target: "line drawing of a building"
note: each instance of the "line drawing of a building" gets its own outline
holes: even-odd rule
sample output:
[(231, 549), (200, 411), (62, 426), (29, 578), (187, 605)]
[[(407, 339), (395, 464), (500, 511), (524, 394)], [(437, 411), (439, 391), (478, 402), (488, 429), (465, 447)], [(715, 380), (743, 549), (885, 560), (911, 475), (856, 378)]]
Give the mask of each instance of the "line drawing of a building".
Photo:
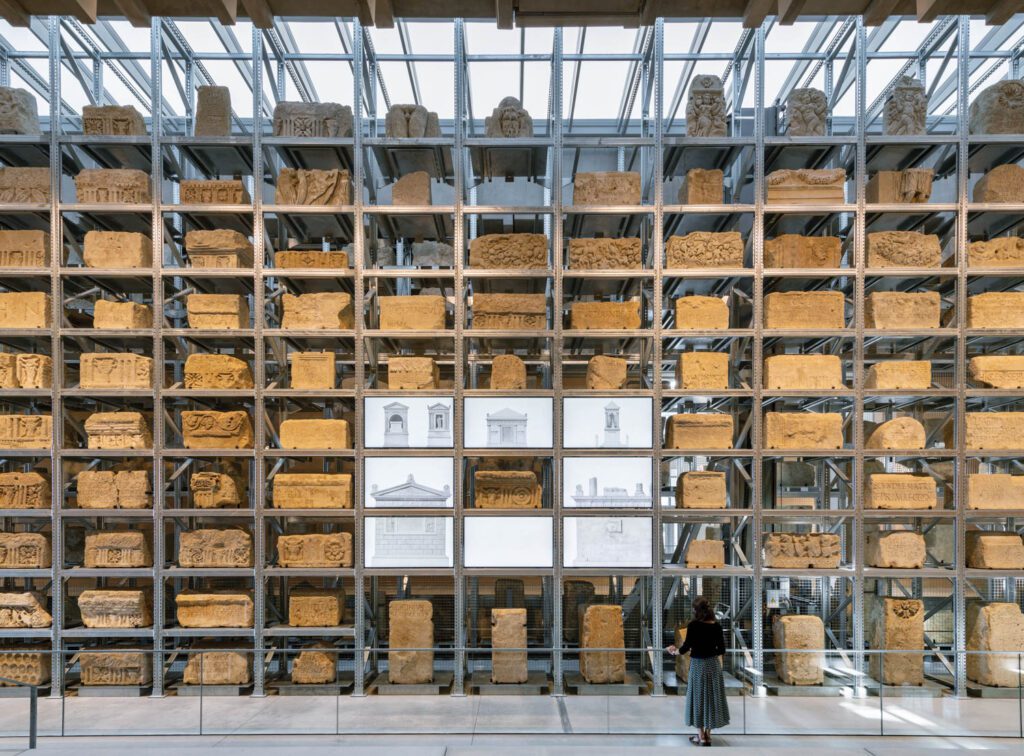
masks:
[(383, 406), (385, 426), (385, 432), (384, 441), (386, 447), (409, 447), (408, 420), (408, 405), (400, 402), (393, 402)]
[[(384, 447), (410, 447), (408, 417), (409, 405), (396, 401), (383, 406), (384, 420)], [(451, 420), (451, 405), (443, 402), (437, 402), (427, 406), (428, 420), (427, 447), (450, 447), (452, 443)]]
[(451, 424), (451, 405), (439, 402), (428, 406), (428, 434), (427, 443), (428, 447), (447, 447), (452, 445)]
[(381, 489), (374, 483), (371, 488), (371, 494), (375, 507), (437, 508), (446, 507), (448, 501), (451, 497), (451, 490), (449, 485), (445, 484), (442, 489), (435, 489), (415, 481), (414, 475), (409, 474), (405, 482), (400, 484)]
[(493, 413), (486, 414), (487, 434), (487, 447), (527, 447), (527, 414), (517, 412), (509, 408), (505, 408)]
[(373, 554), (368, 560), (368, 567), (436, 566), (450, 567), (447, 551), (447, 517), (408, 517), (394, 516), (375, 518), (374, 549)]
[(613, 401), (604, 406), (604, 422), (603, 441), (599, 441), (597, 435), (595, 435), (595, 446), (603, 448), (623, 448), (629, 446), (629, 437), (627, 434), (623, 440), (621, 433), (620, 413), (621, 407)]
[(571, 498), (573, 503), (568, 505), (572, 507), (634, 508), (646, 508), (652, 506), (652, 498), (650, 494), (644, 491), (643, 483), (638, 481), (632, 494), (625, 487), (606, 486), (599, 490), (597, 476), (589, 477), (586, 492), (582, 484), (577, 484)]
[(650, 520), (646, 518), (600, 517), (576, 517), (576, 555), (572, 566), (650, 566), (651, 540)]

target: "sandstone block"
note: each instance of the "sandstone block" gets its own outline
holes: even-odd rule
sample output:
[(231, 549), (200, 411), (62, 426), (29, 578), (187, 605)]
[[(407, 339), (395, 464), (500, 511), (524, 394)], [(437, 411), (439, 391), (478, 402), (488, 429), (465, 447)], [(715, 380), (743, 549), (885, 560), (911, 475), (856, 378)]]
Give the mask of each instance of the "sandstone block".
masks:
[(131, 105), (122, 106), (116, 105), (85, 105), (82, 109), (83, 131), (84, 135), (121, 136), (145, 136), (147, 132), (143, 116)]
[(908, 231), (881, 231), (867, 234), (867, 265), (871, 268), (902, 267), (922, 268), (927, 267), (939, 267), (941, 262), (941, 245), (937, 235)]
[(0, 532), (0, 568), (15, 569), (28, 569), (49, 568), (51, 564), (51, 549), (49, 537), (40, 533), (10, 533)]
[(184, 385), (186, 389), (242, 389), (253, 388), (253, 379), (248, 363), (243, 360), (228, 355), (218, 354), (195, 353), (188, 356), (184, 366)]
[[(527, 610), (523, 608), (492, 608), (490, 617), (491, 629), (492, 662), (491, 683), (525, 683), (528, 677), (527, 662)], [(512, 651), (501, 649), (524, 649)]]
[(806, 329), (810, 330), (841, 329), (845, 327), (845, 301), (843, 293), (838, 291), (824, 291), (802, 292), (772, 292), (764, 296), (764, 326), (768, 329)]
[(548, 267), (548, 239), (544, 234), (530, 233), (502, 233), (479, 236), (471, 241), (469, 258), (470, 266), (488, 269), (543, 269)]
[(578, 301), (570, 303), (570, 329), (577, 330), (628, 330), (641, 328), (640, 301), (612, 302), (584, 302)]
[(221, 628), (232, 627), (243, 628), (252, 627), (254, 622), (254, 606), (252, 592), (227, 590), (213, 591), (186, 590), (180, 592), (175, 596), (176, 616), (179, 625), (184, 628)]
[(153, 327), (153, 315), (150, 305), (133, 302), (115, 302), (98, 298), (94, 303), (93, 322), (93, 327), (97, 329), (118, 330), (147, 329)]
[(965, 412), (965, 445), (968, 450), (1012, 450), (1021, 448), (1024, 443), (1024, 412)]
[(273, 135), (278, 136), (303, 138), (312, 137), (351, 137), (353, 128), (353, 116), (351, 107), (331, 102), (320, 103), (297, 101), (282, 101), (275, 106), (272, 123)]
[(607, 205), (620, 206), (641, 204), (641, 189), (640, 174), (636, 172), (580, 172), (575, 175), (573, 194), (573, 205)]
[(974, 186), (972, 198), (974, 203), (1018, 203), (1024, 201), (1024, 168), (1016, 164), (1006, 164), (997, 166), (988, 171)]
[[(0, 677), (28, 684), (40, 686), (50, 681), (51, 669), (51, 662), (49, 654), (42, 652), (28, 652), (24, 646), (17, 649), (7, 648), (0, 648)], [(7, 687), (9, 683), (0, 683), (0, 687)]]
[(969, 375), (975, 381), (996, 388), (1024, 388), (1024, 356), (1010, 355), (987, 355), (972, 357), (969, 362)]
[(252, 536), (246, 531), (239, 528), (218, 529), (208, 528), (181, 532), (179, 538), (178, 563), (179, 567), (253, 567), (253, 547)]
[(530, 294), (475, 293), (472, 299), (472, 328), (477, 329), (505, 329), (510, 330), (531, 329), (544, 330), (547, 326), (547, 297), (544, 293)]
[[(924, 646), (924, 621), (925, 613), (923, 601), (916, 599), (894, 598), (876, 598), (871, 604), (868, 620), (868, 640), (872, 650), (922, 650)], [(870, 674), (876, 680), (887, 685), (922, 685), (924, 681), (923, 670), (923, 654), (899, 653), (895, 654), (872, 654), (869, 662)]]
[(292, 389), (332, 389), (336, 388), (335, 357), (334, 352), (290, 352), (288, 356), (290, 367), (290, 384)]
[(528, 138), (533, 136), (533, 125), (532, 116), (523, 108), (520, 99), (510, 96), (502, 99), (497, 107), (493, 109), (490, 116), (485, 117), (485, 135), (489, 138)]
[(285, 330), (351, 329), (353, 325), (352, 299), (350, 294), (342, 292), (324, 292), (295, 295), (287, 294), (282, 295), (283, 315), (281, 326)]
[(439, 369), (433, 358), (429, 357), (403, 356), (393, 356), (388, 359), (388, 388), (398, 390), (412, 390), (435, 389), (439, 387)]
[(703, 205), (719, 205), (724, 203), (724, 175), (722, 170), (693, 168), (687, 172), (678, 194), (678, 203), (684, 205), (690, 204)]
[(52, 443), (52, 415), (0, 415), (0, 449), (45, 449), (50, 447)]
[(865, 305), (865, 328), (884, 330), (919, 329), (940, 328), (941, 302), (940, 294), (934, 291), (924, 292), (899, 292), (891, 291), (877, 292), (867, 294)]
[(904, 530), (868, 532), (866, 538), (866, 552), (865, 561), (868, 566), (878, 568), (917, 569), (924, 567), (926, 553), (924, 536), (916, 532)]
[(35, 230), (0, 230), (0, 268), (47, 268), (50, 262), (49, 245), (49, 236), (46, 232)]
[(146, 418), (139, 412), (100, 412), (89, 415), (84, 424), (88, 439), (88, 449), (146, 449), (152, 447), (152, 436)]
[(52, 360), (50, 356), (42, 354), (26, 353), (15, 354), (7, 353), (0, 353), (0, 388), (52, 388)]
[(378, 296), (379, 308), (379, 327), (383, 330), (444, 330), (445, 323), (446, 299), (442, 296), (420, 294), (405, 296)]
[(333, 646), (325, 642), (319, 642), (310, 647), (299, 652), (293, 661), (291, 673), (291, 681), (295, 684), (320, 685), (334, 682), (337, 678), (337, 672), (336, 668), (337, 656), (330, 651), (317, 649), (333, 649)]
[(180, 203), (184, 205), (203, 205), (207, 204), (230, 205), (243, 205), (251, 203), (251, 198), (243, 182), (238, 179), (223, 180), (219, 179), (207, 180), (193, 180), (180, 180)]
[(50, 202), (50, 169), (46, 167), (5, 167), (0, 169), (0, 202), (20, 204), (44, 204)]
[(642, 267), (642, 239), (634, 238), (586, 238), (569, 240), (569, 268), (576, 270), (595, 270), (638, 269)]
[(901, 76), (892, 89), (885, 102), (883, 112), (883, 133), (887, 135), (922, 135), (926, 133), (926, 122), (928, 99), (924, 86), (920, 81), (909, 76)]
[(664, 448), (696, 450), (711, 449), (733, 449), (734, 421), (732, 415), (716, 413), (678, 413), (667, 418), (666, 424)]
[(284, 509), (305, 508), (352, 509), (352, 474), (296, 473), (278, 473), (273, 480), (273, 507)]
[(196, 88), (196, 111), (194, 129), (194, 136), (231, 136), (231, 107), (230, 88), (225, 86), (203, 85)]
[[(195, 229), (187, 232), (185, 236), (185, 248), (192, 268), (207, 269), (251, 267), (253, 263), (253, 246), (248, 237), (238, 231), (221, 229), (217, 230), (203, 230)], [(278, 267), (282, 267), (278, 262)]]
[(51, 300), (49, 295), (41, 292), (21, 292), (17, 293), (5, 292), (0, 294), (0, 328), (7, 329), (37, 329), (49, 328), (52, 322), (51, 313)]
[(84, 567), (91, 568), (152, 567), (149, 539), (146, 533), (132, 530), (117, 531), (91, 533), (85, 535), (85, 550)]
[(1015, 509), (1024, 508), (1024, 476), (1001, 473), (991, 473), (987, 474), (969, 473), (968, 479), (967, 508), (972, 509)]
[(979, 92), (971, 104), (969, 112), (969, 134), (1024, 134), (1024, 83), (1019, 80), (1006, 79), (989, 86)]
[(485, 509), (537, 509), (541, 507), (542, 490), (534, 471), (478, 470), (474, 472), (475, 507)]
[(675, 329), (680, 330), (724, 330), (729, 328), (729, 308), (725, 301), (718, 297), (692, 295), (677, 298), (674, 303), (675, 309)]
[(389, 650), (387, 655), (389, 682), (393, 684), (407, 684), (428, 683), (433, 680), (433, 651), (414, 650), (408, 651), (401, 649), (431, 649), (434, 644), (433, 608), (429, 600), (391, 600), (388, 606)]
[(843, 448), (843, 416), (839, 413), (806, 412), (765, 412), (765, 447), (772, 449), (817, 450), (838, 449)]
[(628, 364), (625, 359), (601, 355), (596, 355), (588, 361), (586, 377), (586, 389), (607, 389), (616, 390), (624, 388), (628, 381)]
[(931, 387), (931, 361), (899, 360), (889, 360), (870, 365), (866, 375), (865, 387), (869, 389), (927, 389)]
[(391, 106), (385, 117), (385, 133), (387, 138), (436, 138), (441, 136), (441, 132), (437, 112), (428, 111), (423, 105), (409, 104), (396, 104)]
[(153, 384), (152, 370), (153, 366), (153, 358), (129, 352), (127, 353), (84, 353), (80, 355), (79, 366), (79, 385), (84, 389), (133, 388), (152, 388)]
[(840, 538), (838, 534), (828, 533), (782, 533), (777, 532), (764, 534), (764, 566), (769, 568), (798, 569), (810, 568), (825, 569), (835, 569), (839, 567), (842, 558)]
[(880, 424), (869, 433), (865, 446), (869, 449), (891, 449), (910, 450), (925, 449), (926, 435), (924, 427), (918, 420), (908, 416), (902, 416)]
[(149, 174), (139, 169), (84, 169), (75, 176), (76, 202), (88, 204), (147, 204), (152, 201)]
[(866, 187), (866, 201), (870, 203), (895, 204), (906, 204), (927, 203), (931, 196), (934, 171), (930, 168), (912, 168), (908, 169), (891, 171), (885, 170), (876, 172), (869, 181)]
[(1024, 238), (1013, 236), (1008, 237), (999, 237), (988, 240), (970, 242), (968, 248), (968, 267), (1013, 268), (1024, 267)]
[(314, 419), (300, 418), (281, 421), (279, 433), (281, 448), (286, 449), (344, 449), (351, 448), (351, 435), (348, 421), (343, 419)]
[(42, 475), (37, 472), (0, 472), (0, 510), (9, 509), (49, 509), (51, 505), (50, 482)]
[(275, 266), (279, 269), (343, 269), (349, 267), (348, 253), (343, 251), (295, 250), (277, 251), (274, 257)]
[(148, 473), (144, 470), (83, 470), (76, 478), (78, 508), (88, 509), (95, 508), (101, 509), (107, 508), (142, 509), (150, 507), (149, 486)]
[(249, 684), (251, 680), (250, 660), (248, 653), (236, 651), (203, 650), (190, 652), (183, 674), (183, 683), (187, 685), (235, 685), (244, 686)]
[(146, 686), (151, 683), (153, 665), (148, 655), (141, 652), (122, 652), (82, 651), (79, 657), (81, 673), (81, 684), (87, 686)]
[(0, 628), (18, 629), (23, 628), (45, 628), (52, 626), (52, 617), (46, 610), (46, 599), (44, 595), (34, 591), (6, 591), (0, 593)]
[(278, 178), (275, 193), (275, 204), (280, 205), (305, 206), (341, 206), (350, 204), (350, 175), (347, 170), (295, 169), (286, 167), (281, 169)]
[(921, 475), (909, 473), (873, 473), (867, 475), (867, 482), (865, 488), (865, 509), (889, 509), (893, 510), (908, 509), (915, 510), (933, 509), (937, 506), (936, 489), (936, 481), (929, 475)]
[(676, 386), (680, 389), (729, 389), (729, 353), (701, 352), (686, 352), (678, 356), (676, 371)]
[(416, 171), (400, 177), (392, 186), (392, 206), (427, 206), (431, 205), (430, 176), (426, 171)]
[(692, 77), (686, 111), (686, 133), (688, 137), (728, 137), (727, 110), (723, 83), (718, 76), (707, 74)]
[(765, 239), (764, 244), (764, 265), (768, 268), (839, 268), (841, 264), (842, 249), (840, 238), (831, 236), (805, 236), (797, 234), (783, 234), (772, 239)]
[(1024, 617), (1019, 606), (1013, 603), (991, 603), (983, 605), (972, 603), (968, 605), (967, 622), (967, 652), (1007, 651), (1007, 654), (967, 653), (967, 677), (980, 684), (998, 687), (1018, 688), (1021, 684), (1020, 654), (1024, 652)]
[(838, 355), (798, 354), (780, 354), (767, 357), (764, 362), (764, 388), (776, 390), (803, 390), (840, 389), (845, 387), (843, 379), (842, 361)]
[(677, 480), (675, 492), (676, 508), (699, 509), (724, 509), (727, 505), (727, 492), (726, 477), (724, 472), (711, 471), (689, 471), (680, 475)]
[(987, 292), (968, 297), (967, 327), (978, 329), (1017, 329), (1024, 328), (1024, 292)]
[(974, 569), (988, 569), (1017, 570), (1024, 569), (1024, 541), (1019, 534), (1011, 532), (968, 531), (966, 545), (967, 556), (966, 561), (968, 567)]
[(493, 390), (516, 389), (525, 389), (527, 381), (526, 368), (525, 363), (516, 355), (506, 354), (508, 355), (498, 355), (492, 358), (489, 388)]
[(821, 90), (814, 88), (794, 88), (788, 96), (785, 107), (785, 132), (787, 136), (807, 137), (812, 136), (825, 136), (827, 130), (828, 102), (826, 94)]
[(38, 135), (41, 133), (38, 115), (37, 101), (31, 92), (23, 88), (0, 87), (0, 134)]
[[(592, 605), (581, 609), (582, 649), (593, 648), (616, 649), (625, 647), (622, 611), (619, 605)], [(593, 684), (620, 683), (625, 680), (625, 651), (580, 651), (580, 671), (586, 681)]]
[(207, 471), (201, 471), (191, 475), (189, 482), (189, 487), (192, 497), (193, 507), (198, 508), (236, 508), (248, 506), (248, 493), (245, 480), (236, 475), (221, 472)]
[(783, 169), (774, 171), (768, 175), (766, 181), (767, 185), (766, 200), (767, 204), (799, 205), (828, 205), (843, 204), (845, 200), (845, 188), (846, 176), (844, 168), (834, 169)]
[(149, 592), (138, 589), (87, 589), (80, 594), (77, 601), (83, 624), (88, 628), (139, 628), (152, 626), (153, 620)]
[(687, 568), (719, 568), (725, 566), (725, 541), (704, 539), (691, 541), (686, 553), (685, 561)]
[(328, 589), (317, 589), (307, 586), (299, 586), (290, 591), (288, 605), (288, 624), (293, 627), (335, 627), (341, 625), (344, 616), (345, 600), (345, 593), (342, 588)]
[(744, 263), (744, 244), (741, 234), (735, 231), (717, 232), (696, 231), (684, 236), (670, 236), (666, 245), (666, 266), (670, 269), (712, 268), (742, 268)]
[(353, 541), (351, 533), (339, 532), (326, 534), (282, 535), (277, 538), (278, 565), (282, 567), (339, 568), (353, 566)]
[(252, 448), (254, 439), (250, 417), (246, 411), (227, 411), (198, 410), (181, 412), (181, 424), (184, 447), (190, 449), (233, 449)]
[(249, 327), (249, 307), (245, 296), (232, 294), (189, 294), (186, 299), (187, 314), (189, 327), (198, 330), (228, 330), (243, 329)]

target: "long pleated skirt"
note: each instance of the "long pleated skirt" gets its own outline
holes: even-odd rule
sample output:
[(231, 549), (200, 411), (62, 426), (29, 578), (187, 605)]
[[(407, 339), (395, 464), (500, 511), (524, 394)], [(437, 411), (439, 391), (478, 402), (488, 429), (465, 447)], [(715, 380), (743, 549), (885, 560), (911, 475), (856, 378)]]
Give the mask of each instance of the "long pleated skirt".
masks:
[(730, 721), (722, 670), (718, 656), (705, 659), (691, 658), (687, 683), (686, 704), (686, 722), (688, 726), (706, 729), (716, 729), (726, 726)]

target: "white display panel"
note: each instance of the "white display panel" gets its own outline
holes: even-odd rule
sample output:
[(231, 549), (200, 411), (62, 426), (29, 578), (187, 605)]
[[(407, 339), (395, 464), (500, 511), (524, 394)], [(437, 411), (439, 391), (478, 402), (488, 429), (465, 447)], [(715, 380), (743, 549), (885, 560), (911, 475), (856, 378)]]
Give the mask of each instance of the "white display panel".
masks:
[(563, 508), (649, 508), (653, 507), (652, 486), (652, 460), (648, 457), (566, 457), (563, 461)]
[(467, 517), (464, 522), (464, 566), (469, 567), (528, 567), (549, 568), (553, 566), (552, 520), (548, 517)]
[(553, 414), (553, 399), (544, 397), (524, 397), (507, 396), (503, 397), (477, 397), (465, 399), (464, 426), (464, 448), (551, 448), (553, 436), (552, 420)]
[(413, 397), (368, 397), (364, 399), (364, 445), (368, 448), (453, 448), (453, 398), (438, 396)]
[(450, 457), (367, 457), (364, 464), (364, 504), (368, 508), (453, 508), (454, 460)]
[(373, 516), (364, 519), (364, 565), (368, 568), (415, 567), (454, 567), (453, 535), (453, 517), (427, 517), (405, 516), (378, 517)]
[(565, 517), (563, 524), (563, 567), (625, 567), (648, 568), (652, 566), (652, 517)]
[(602, 448), (607, 449), (630, 448), (652, 448), (652, 416), (653, 400), (648, 397), (633, 397), (621, 398), (608, 396), (604, 397), (574, 397), (565, 399), (562, 423), (563, 433), (563, 444), (565, 448)]

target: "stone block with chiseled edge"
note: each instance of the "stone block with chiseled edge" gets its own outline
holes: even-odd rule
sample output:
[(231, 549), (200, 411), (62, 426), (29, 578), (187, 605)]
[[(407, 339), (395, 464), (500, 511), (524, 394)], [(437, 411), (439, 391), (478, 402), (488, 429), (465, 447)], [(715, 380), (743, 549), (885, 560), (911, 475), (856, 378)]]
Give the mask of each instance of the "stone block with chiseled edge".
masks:
[(187, 531), (182, 531), (179, 535), (178, 566), (191, 568), (220, 567), (251, 567), (253, 563), (253, 545), (252, 536), (246, 531), (239, 528), (218, 529), (214, 528), (204, 528)]
[(805, 390), (838, 389), (844, 388), (841, 358), (835, 355), (799, 354), (781, 354), (766, 357), (764, 363), (764, 385), (766, 389), (781, 390)]
[(0, 415), (0, 449), (48, 449), (52, 443), (52, 415)]
[[(876, 651), (911, 650), (921, 651), (925, 648), (924, 633), (925, 611), (924, 602), (918, 599), (876, 597), (871, 603), (867, 622), (868, 638), (871, 648)], [(924, 681), (924, 655), (920, 653), (880, 653), (871, 655), (869, 665), (870, 674), (876, 680), (887, 685), (922, 685)]]
[(81, 353), (79, 360), (79, 384), (82, 389), (135, 388), (153, 388), (153, 358), (134, 353), (98, 352), (100, 353)]
[[(1019, 606), (1013, 603), (990, 603), (983, 605), (971, 601), (967, 608), (967, 677), (977, 683), (996, 687), (1019, 688), (1021, 684), (1021, 669), (1020, 658), (1024, 651), (1024, 617)], [(969, 653), (973, 651), (983, 652), (998, 651), (1008, 652), (1003, 654), (980, 653)]]
[(914, 268), (939, 267), (941, 262), (941, 244), (937, 235), (908, 231), (882, 231), (867, 234), (867, 267), (872, 268), (907, 267)]
[(974, 569), (1024, 570), (1024, 542), (1020, 534), (1010, 532), (968, 531), (966, 535), (967, 567)]
[(671, 235), (666, 243), (666, 267), (670, 269), (719, 268), (742, 268), (744, 261), (744, 243), (741, 234), (735, 231), (714, 232), (696, 231), (683, 236)]
[(1016, 236), (1010, 236), (970, 242), (968, 246), (968, 266), (984, 268), (1015, 268), (1024, 267), (1024, 238)]
[(109, 568), (152, 567), (152, 559), (148, 533), (131, 530), (117, 530), (119, 531), (91, 533), (85, 535), (85, 549), (84, 566), (88, 568)]
[[(582, 618), (580, 623), (582, 630), (581, 647), (585, 649), (589, 648), (608, 649), (623, 649), (625, 645), (622, 609), (619, 605), (594, 605), (580, 608)], [(622, 683), (625, 678), (625, 652), (618, 650), (590, 651), (584, 650), (580, 652), (580, 672), (586, 681), (592, 684)]]
[(1024, 475), (1013, 475), (1005, 473), (969, 473), (968, 478), (967, 509), (1024, 509)]
[(968, 297), (967, 304), (967, 327), (978, 329), (1019, 329), (1024, 328), (1024, 292), (987, 292)]
[(253, 429), (249, 415), (246, 411), (183, 410), (181, 416), (184, 448), (193, 449), (235, 449), (252, 448), (254, 441)]
[(300, 418), (281, 421), (279, 432), (280, 443), (282, 449), (344, 449), (351, 448), (351, 436), (349, 422), (343, 419)]
[(152, 626), (153, 620), (149, 592), (141, 589), (88, 589), (79, 594), (77, 602), (83, 624), (88, 628), (140, 628)]
[(614, 206), (637, 205), (641, 204), (641, 189), (640, 174), (636, 172), (580, 172), (575, 174), (573, 193), (573, 205), (610, 205)]
[(433, 666), (434, 654), (432, 650), (402, 650), (407, 649), (433, 649), (434, 642), (433, 608), (429, 600), (401, 600), (395, 599), (388, 604), (389, 652), (387, 656), (388, 666), (388, 679), (391, 684), (411, 684), (430, 683), (433, 679)]
[(842, 554), (839, 534), (829, 533), (775, 533), (766, 533), (764, 540), (764, 553), (765, 567), (801, 569), (811, 568), (820, 569), (835, 569), (839, 567)]
[(334, 352), (289, 352), (288, 357), (290, 368), (290, 383), (292, 389), (334, 389), (336, 385), (335, 356)]
[(888, 360), (871, 364), (866, 374), (865, 387), (869, 389), (927, 389), (931, 387), (931, 361), (905, 360)]
[[(246, 235), (234, 230), (218, 229), (212, 230), (194, 229), (187, 232), (185, 236), (185, 248), (192, 268), (207, 269), (251, 267), (253, 263), (253, 245)], [(278, 263), (279, 252), (275, 259), (279, 267), (285, 267)]]
[(409, 356), (393, 356), (388, 359), (388, 388), (398, 390), (412, 390), (435, 389), (439, 387), (439, 369), (435, 360), (431, 357)]
[(813, 615), (784, 615), (775, 617), (772, 624), (773, 644), (778, 651), (775, 656), (776, 673), (781, 681), (788, 685), (821, 685), (824, 681), (824, 653), (807, 653), (810, 652), (823, 651), (825, 647), (825, 628), (821, 618)]
[(50, 263), (49, 236), (46, 232), (37, 230), (9, 230), (0, 230), (0, 268), (24, 268), (45, 269)]
[(601, 238), (569, 239), (569, 268), (575, 270), (599, 270), (638, 269), (642, 267), (642, 242), (640, 238)]
[(545, 269), (548, 264), (548, 239), (544, 234), (528, 233), (512, 233), (508, 234), (487, 234), (473, 239), (470, 244), (469, 262), (471, 266), (489, 269)]
[(765, 447), (772, 449), (815, 450), (838, 449), (843, 448), (843, 419), (841, 413), (821, 413), (806, 411), (808, 412), (765, 412)]
[(969, 375), (975, 381), (992, 387), (1005, 389), (1024, 388), (1024, 356), (1012, 355), (984, 355), (972, 357), (969, 362)]
[(300, 586), (290, 590), (288, 602), (288, 624), (293, 627), (334, 627), (340, 625), (343, 619), (345, 606), (345, 593), (343, 588), (319, 589), (308, 586)]
[(507, 683), (524, 683), (528, 680), (527, 657), (527, 610), (523, 608), (492, 608), (490, 617), (491, 629), (492, 663), (491, 682), (496, 684)]
[(245, 296), (232, 294), (189, 294), (186, 299), (186, 304), (189, 328), (200, 330), (229, 330), (244, 329), (249, 326), (249, 307)]
[(38, 472), (0, 472), (0, 510), (9, 509), (49, 509), (51, 505), (50, 486), (50, 481)]
[(617, 390), (625, 387), (628, 380), (628, 363), (625, 359), (597, 354), (588, 361), (586, 377), (586, 389), (606, 389)]
[(77, 499), (77, 508), (88, 509), (92, 508), (99, 509), (112, 508), (135, 509), (149, 508), (151, 504), (149, 493), (149, 479), (148, 472), (144, 470), (84, 470), (76, 477)]
[(273, 507), (283, 509), (311, 508), (320, 509), (352, 509), (352, 475), (347, 473), (341, 474), (317, 473), (278, 473), (273, 480)]
[(725, 473), (716, 471), (691, 471), (680, 474), (676, 482), (675, 497), (677, 508), (698, 509), (725, 509), (727, 504), (727, 489)]
[(725, 546), (724, 541), (708, 539), (692, 540), (686, 552), (685, 561), (687, 568), (720, 568), (725, 566)]
[(628, 301), (626, 302), (573, 302), (570, 306), (570, 329), (579, 330), (624, 330), (637, 329), (641, 328), (640, 301)]
[(729, 353), (703, 352), (686, 352), (678, 356), (676, 371), (676, 387), (680, 389), (705, 389), (712, 390), (719, 389), (724, 390), (729, 388), (729, 361), (730, 357)]
[(533, 471), (507, 470), (476, 470), (474, 474), (474, 488), (475, 492), (474, 507), (483, 509), (540, 509), (542, 490)]
[(926, 435), (924, 427), (917, 419), (904, 415), (885, 422), (875, 427), (867, 437), (865, 447), (869, 449), (925, 449)]
[(179, 626), (187, 628), (245, 628), (252, 627), (254, 622), (254, 605), (252, 592), (227, 590), (210, 591), (186, 590), (177, 593), (175, 597), (176, 615)]
[(670, 416), (666, 421), (664, 449), (688, 449), (692, 450), (711, 449), (733, 449), (734, 421), (731, 415), (716, 413), (680, 413)]
[(1005, 164), (993, 167), (978, 180), (974, 187), (972, 198), (973, 202), (998, 204), (1003, 203), (1017, 203), (1024, 202), (1024, 167), (1016, 164)]
[(804, 329), (808, 330), (841, 329), (845, 327), (845, 300), (842, 292), (834, 291), (814, 292), (771, 292), (764, 297), (764, 327), (770, 329)]
[(503, 389), (525, 389), (527, 381), (526, 365), (517, 355), (497, 355), (492, 360), (489, 386), (490, 390)]
[(687, 171), (677, 197), (679, 204), (717, 205), (724, 203), (724, 175), (722, 169), (708, 169), (694, 168)]
[(184, 385), (186, 389), (253, 389), (253, 379), (248, 362), (228, 355), (200, 353), (195, 353), (188, 356), (184, 365)]
[(0, 294), (0, 329), (42, 329), (49, 328), (52, 322), (51, 313), (51, 300), (49, 295), (41, 292), (5, 292)]
[(782, 234), (774, 238), (764, 240), (764, 250), (765, 268), (824, 268), (828, 269), (840, 267), (842, 251), (840, 238), (829, 236), (805, 236), (797, 234)]
[(17, 591), (7, 590), (0, 593), (0, 628), (11, 629), (44, 628), (52, 626), (52, 616), (46, 610), (46, 599), (44, 595), (35, 591)]
[(472, 303), (472, 325), (473, 329), (541, 330), (547, 327), (547, 298), (544, 293), (534, 294), (474, 293)]
[(423, 294), (403, 296), (378, 296), (379, 310), (379, 327), (383, 330), (443, 330), (445, 326), (445, 297)]
[(924, 536), (916, 532), (905, 530), (868, 532), (866, 536), (865, 557), (865, 565), (876, 568), (917, 569), (924, 567), (926, 553)]
[(716, 297), (692, 295), (678, 298), (674, 301), (675, 311), (675, 330), (724, 330), (729, 328), (729, 307), (723, 299)]
[(101, 651), (81, 651), (79, 658), (82, 686), (145, 686), (151, 684), (153, 667), (152, 660), (148, 654), (140, 652), (128, 652), (112, 651), (108, 653)]
[[(975, 450), (1015, 450), (1024, 446), (1024, 412), (965, 412), (965, 448)], [(952, 448), (951, 442), (946, 446)]]
[(149, 173), (136, 169), (83, 169), (74, 178), (77, 202), (87, 204), (146, 204), (152, 202)]
[(194, 507), (201, 509), (226, 508), (238, 508), (248, 505), (248, 494), (245, 480), (238, 476), (222, 472), (208, 471), (203, 471), (191, 474), (189, 485)]
[(865, 508), (870, 509), (910, 510), (933, 509), (937, 506), (936, 481), (929, 475), (921, 475), (909, 473), (872, 473), (867, 475), (867, 482), (865, 488)]
[(26, 532), (14, 533), (0, 532), (0, 568), (19, 569), (30, 569), (49, 568), (51, 564), (51, 548), (49, 536), (41, 533), (30, 533)]
[(98, 412), (90, 415), (85, 421), (84, 426), (87, 436), (89, 449), (149, 449), (153, 443), (149, 426), (144, 415), (139, 412)]
[(353, 567), (353, 539), (351, 533), (339, 532), (337, 533), (318, 533), (294, 535), (280, 535), (277, 540), (277, 561), (279, 566), (285, 567), (333, 568)]

